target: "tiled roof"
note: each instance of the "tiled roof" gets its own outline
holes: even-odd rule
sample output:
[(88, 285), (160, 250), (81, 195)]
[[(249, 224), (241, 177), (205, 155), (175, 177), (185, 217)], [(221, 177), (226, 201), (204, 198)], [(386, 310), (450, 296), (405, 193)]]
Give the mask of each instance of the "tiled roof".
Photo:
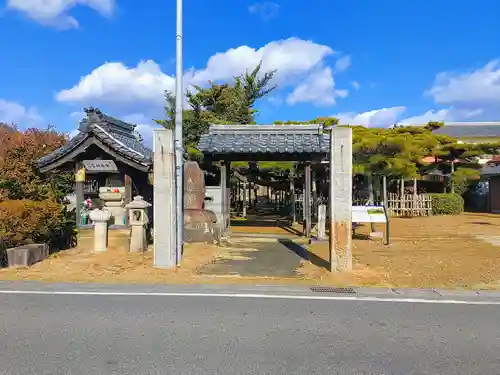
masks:
[(322, 125), (211, 125), (208, 133), (201, 136), (198, 148), (202, 152), (208, 154), (228, 154), (259, 153), (274, 154), (278, 153), (283, 154), (320, 154), (329, 152), (329, 136), (324, 134)]
[(76, 136), (70, 139), (68, 143), (51, 153), (38, 160), (38, 167), (44, 167), (56, 161), (76, 149), (91, 136), (94, 137), (121, 155), (138, 163), (146, 166), (152, 164), (152, 151), (137, 140), (134, 133), (135, 125), (126, 123), (103, 114), (98, 109), (90, 108), (85, 110), (87, 115), (80, 123), (79, 132)]
[(441, 128), (434, 131), (434, 133), (448, 135), (457, 138), (475, 138), (496, 137), (500, 137), (500, 123), (496, 122), (488, 123), (482, 123), (480, 122), (476, 123), (470, 122), (472, 123), (464, 123), (460, 124), (452, 123), (447, 123)]

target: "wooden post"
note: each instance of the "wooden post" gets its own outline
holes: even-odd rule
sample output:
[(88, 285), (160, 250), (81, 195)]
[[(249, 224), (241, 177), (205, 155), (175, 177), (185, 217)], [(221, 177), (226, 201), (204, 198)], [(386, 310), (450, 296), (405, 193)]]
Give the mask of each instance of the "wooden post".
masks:
[(230, 223), (230, 209), (231, 205), (230, 190), (231, 183), (230, 174), (230, 162), (225, 161), (223, 162), (224, 168), (224, 185), (221, 180), (222, 193), (224, 198), (224, 204), (225, 202), (224, 209), (224, 230), (228, 230)]
[(454, 172), (455, 166), (454, 161), (455, 160), (451, 161), (451, 166), (450, 183), (450, 187), (451, 193), (453, 193), (455, 192), (454, 187), (453, 180), (452, 180)]
[(413, 199), (412, 216), (416, 216), (417, 212), (417, 180), (415, 177), (413, 180)]
[[(368, 183), (369, 203), (369, 205), (375, 205), (374, 192), (373, 174), (370, 171), (367, 177)], [(371, 231), (372, 233), (376, 231), (375, 223), (370, 223)]]
[(312, 200), (312, 211), (311, 209), (312, 215), (312, 220), (317, 220), (318, 208), (317, 192), (316, 179), (316, 174), (313, 170), (311, 173), (311, 180)]
[(226, 213), (227, 221), (226, 228), (230, 228), (231, 218), (231, 163), (229, 162), (225, 162), (226, 166), (226, 188), (225, 192), (226, 196), (226, 202), (228, 203), (226, 209)]
[(387, 209), (388, 207), (388, 203), (387, 186), (387, 178), (384, 174), (383, 178), (382, 195), (384, 207)]
[(220, 183), (221, 193), (222, 215), (223, 219), (222, 226), (222, 231), (225, 232), (227, 228), (227, 217), (226, 212), (228, 204), (227, 189), (227, 170), (226, 166), (227, 166), (226, 162), (222, 162), (222, 163), (220, 167)]
[(400, 182), (400, 202), (401, 216), (404, 216), (405, 209), (404, 194), (404, 190), (405, 182), (403, 177)]
[[(126, 173), (125, 172), (124, 179), (125, 193), (124, 202), (124, 206), (125, 206), (132, 201), (132, 178)], [(129, 217), (128, 210), (126, 210), (125, 220), (124, 225), (128, 225), (129, 223)]]
[(297, 220), (296, 219), (296, 211), (295, 192), (295, 187), (294, 170), (294, 166), (292, 166), (292, 171), (293, 171), (290, 175), (290, 196), (291, 208), (292, 224), (295, 224)]
[(305, 224), (305, 234), (308, 239), (310, 239), (311, 231), (311, 173), (311, 163), (307, 161), (305, 168), (305, 173), (304, 202)]
[(83, 206), (84, 198), (84, 193), (85, 173), (84, 168), (82, 171), (83, 165), (78, 161), (75, 165), (75, 185), (76, 207), (76, 224), (78, 229), (82, 224), (82, 219), (80, 210)]
[(245, 180), (243, 183), (243, 187), (242, 191), (243, 195), (242, 201), (243, 199), (242, 212), (242, 217), (245, 218), (246, 218), (247, 208), (247, 183)]
[(384, 174), (382, 184), (383, 182), (382, 191), (383, 201), (384, 207), (386, 214), (387, 219), (386, 226), (386, 231), (385, 235), (386, 237), (385, 241), (385, 244), (388, 245), (390, 240), (390, 228), (389, 219), (391, 212), (390, 214), (388, 205), (387, 184), (387, 178)]
[(249, 181), (248, 186), (248, 194), (249, 206), (251, 209), (252, 205), (252, 182)]

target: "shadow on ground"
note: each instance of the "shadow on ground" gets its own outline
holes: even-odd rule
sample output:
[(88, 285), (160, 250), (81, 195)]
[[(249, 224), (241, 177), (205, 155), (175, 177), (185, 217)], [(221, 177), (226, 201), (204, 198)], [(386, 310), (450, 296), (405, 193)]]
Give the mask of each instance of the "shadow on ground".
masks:
[(302, 258), (310, 262), (314, 265), (321, 268), (329, 269), (329, 262), (310, 251), (305, 247), (299, 244), (289, 240), (279, 240), (280, 243), (288, 249), (294, 252)]

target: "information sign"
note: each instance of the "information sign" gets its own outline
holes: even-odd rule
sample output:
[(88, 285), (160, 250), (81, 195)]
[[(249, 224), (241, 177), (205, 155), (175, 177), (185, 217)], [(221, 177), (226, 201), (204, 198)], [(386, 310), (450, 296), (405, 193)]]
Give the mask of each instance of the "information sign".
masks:
[(118, 172), (118, 168), (113, 160), (84, 160), (83, 163), (83, 167), (84, 165), (86, 171), (91, 173), (92, 172), (96, 173), (97, 172), (103, 172), (114, 173)]
[(387, 218), (384, 207), (378, 206), (352, 206), (352, 222), (359, 223), (387, 223)]

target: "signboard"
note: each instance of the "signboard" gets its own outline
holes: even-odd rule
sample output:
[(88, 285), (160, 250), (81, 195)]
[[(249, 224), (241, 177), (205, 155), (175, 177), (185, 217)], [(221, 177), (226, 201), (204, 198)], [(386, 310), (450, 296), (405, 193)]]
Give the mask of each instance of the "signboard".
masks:
[(82, 162), (86, 171), (90, 173), (104, 172), (113, 173), (119, 172), (117, 167), (114, 161), (110, 160), (85, 160)]
[(380, 206), (352, 206), (352, 222), (359, 223), (386, 223), (387, 219), (384, 207)]

